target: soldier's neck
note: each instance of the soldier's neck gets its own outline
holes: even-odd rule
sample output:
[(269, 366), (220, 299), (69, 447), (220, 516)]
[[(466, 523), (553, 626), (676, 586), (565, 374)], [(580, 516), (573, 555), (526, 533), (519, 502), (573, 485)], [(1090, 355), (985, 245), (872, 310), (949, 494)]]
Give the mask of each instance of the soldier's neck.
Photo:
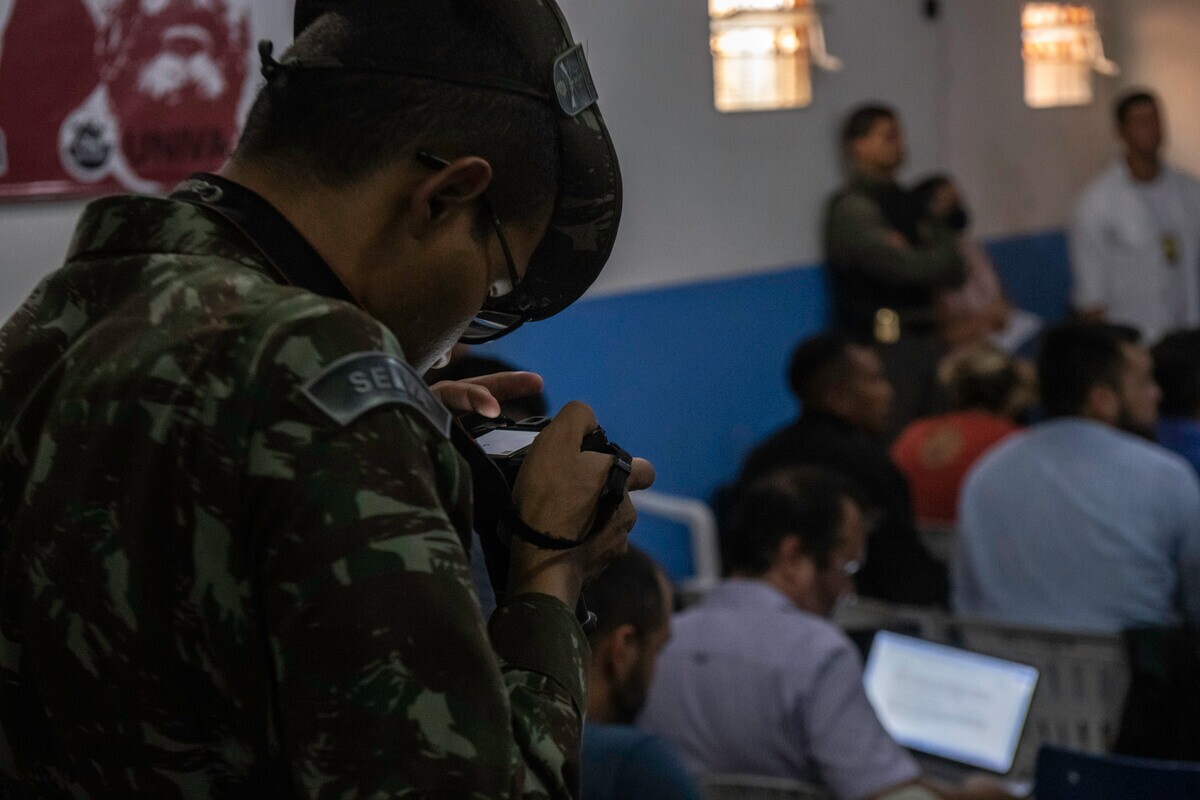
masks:
[(239, 184), (256, 193), (282, 214), (288, 221), (315, 249), (354, 296), (358, 295), (354, 265), (360, 260), (364, 240), (361, 234), (370, 224), (370, 214), (350, 197), (343, 197), (341, 193), (322, 187), (316, 187), (291, 180), (281, 180), (276, 171), (251, 163), (231, 159), (217, 172), (221, 177)]

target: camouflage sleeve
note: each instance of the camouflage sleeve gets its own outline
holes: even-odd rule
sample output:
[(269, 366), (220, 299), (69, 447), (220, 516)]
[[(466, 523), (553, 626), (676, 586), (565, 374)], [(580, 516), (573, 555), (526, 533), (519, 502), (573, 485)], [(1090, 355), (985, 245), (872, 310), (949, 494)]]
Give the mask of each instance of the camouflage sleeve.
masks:
[(471, 589), (461, 534), (470, 530), (470, 481), (466, 466), (422, 412), (404, 404), (382, 404), (340, 425), (299, 390), (348, 352), (400, 353), (394, 339), (356, 309), (324, 302), (308, 311), (287, 310), (287, 321), (263, 338), (254, 385), (263, 409), (249, 448), (247, 493), (260, 567), (261, 607), (275, 669), (277, 726), (297, 796), (308, 798), (379, 797), (569, 797), (577, 793), (579, 736), (582, 723), (586, 639), (569, 609), (549, 596), (529, 595), (513, 598), (492, 616), (490, 639)]

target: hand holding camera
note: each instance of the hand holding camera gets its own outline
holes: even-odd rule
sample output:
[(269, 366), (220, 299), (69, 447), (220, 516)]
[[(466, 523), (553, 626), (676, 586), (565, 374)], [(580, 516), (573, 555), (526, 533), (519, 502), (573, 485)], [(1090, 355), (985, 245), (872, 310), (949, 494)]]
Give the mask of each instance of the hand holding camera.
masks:
[[(606, 485), (611, 493), (615, 463), (624, 453), (609, 444), (598, 427), (593, 411), (584, 404), (572, 401), (548, 425), (541, 422), (497, 428), (478, 438), (512, 480), (513, 467), (519, 464), (513, 485), (514, 510), (521, 524), (550, 540), (554, 548), (535, 544), (520, 535), (512, 536), (512, 555), (508, 591), (510, 595), (525, 592), (549, 593), (573, 605), (582, 584), (602, 571), (609, 561), (626, 549), (626, 537), (637, 517), (627, 492), (647, 488), (653, 481), (653, 467), (644, 459), (629, 459), (627, 483), (622, 472), (622, 483), (607, 522), (601, 517), (601, 528), (593, 532), (599, 510), (602, 515)], [(536, 437), (526, 450), (522, 445), (529, 437)]]

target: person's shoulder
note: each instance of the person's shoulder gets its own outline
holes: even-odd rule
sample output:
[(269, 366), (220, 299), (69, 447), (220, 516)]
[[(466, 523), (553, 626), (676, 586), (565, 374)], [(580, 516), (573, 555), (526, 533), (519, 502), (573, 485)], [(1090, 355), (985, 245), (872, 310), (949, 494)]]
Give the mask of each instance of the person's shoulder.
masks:
[(980, 413), (968, 412), (959, 415), (952, 420), (952, 424), (967, 437), (984, 442), (997, 442), (1023, 430), (1023, 426), (1009, 418), (989, 413)]
[(1193, 190), (1200, 190), (1200, 176), (1174, 165), (1168, 164), (1164, 166), (1164, 173), (1173, 180), (1182, 183), (1189, 185)]
[(800, 662), (819, 665), (833, 659), (856, 653), (857, 649), (846, 633), (830, 619), (796, 608), (780, 612), (777, 624), (777, 631), (793, 649)]
[(250, 326), (246, 334), (266, 348), (273, 349), (299, 379), (310, 378), (332, 361), (353, 353), (365, 351), (383, 351), (399, 357), (404, 356), (396, 339), (384, 325), (363, 310), (347, 302), (328, 298), (303, 290), (280, 287), (286, 291), (274, 291)]
[(830, 195), (827, 206), (830, 217), (846, 215), (853, 216), (876, 213), (878, 209), (878, 204), (860, 185), (854, 182), (849, 182)]
[(588, 721), (585, 726), (583, 738), (586, 748), (601, 749), (618, 753), (628, 753), (647, 743), (661, 738), (636, 726)]
[(772, 432), (764, 439), (753, 446), (744, 459), (740, 476), (743, 481), (752, 479), (780, 466), (785, 466), (794, 460), (793, 454), (797, 451), (797, 443), (802, 440), (804, 433), (800, 428), (798, 422), (793, 422)]
[(636, 766), (667, 760), (673, 763), (678, 760), (674, 749), (665, 738), (633, 725), (605, 723), (590, 721), (585, 724), (582, 741), (585, 759), (593, 764), (602, 763), (616, 770), (627, 770), (631, 764)]
[(1122, 165), (1118, 163), (1112, 163), (1107, 166), (1086, 184), (1080, 194), (1076, 209), (1076, 214), (1097, 214), (1105, 208), (1115, 192), (1121, 192), (1128, 185), (1128, 179), (1122, 172)]
[(907, 425), (897, 437), (890, 450), (893, 459), (904, 459), (915, 455), (915, 449), (939, 426), (946, 424), (946, 417), (927, 417), (915, 420)]
[(1177, 484), (1183, 483), (1189, 486), (1195, 483), (1195, 474), (1189, 463), (1184, 457), (1160, 444), (1128, 432), (1112, 429), (1111, 431), (1114, 449), (1120, 448), (1120, 456), (1132, 468), (1151, 472), (1156, 475), (1158, 480), (1168, 480)]
[(1018, 429), (1011, 431), (983, 453), (968, 472), (964, 486), (964, 492), (970, 491), (973, 484), (990, 480), (988, 476), (1011, 469), (1013, 465), (1021, 465), (1041, 448), (1041, 441), (1045, 433), (1037, 426), (1030, 428)]
[(611, 769), (613, 797), (623, 799), (633, 797), (654, 797), (658, 800), (693, 798), (699, 800), (700, 795), (674, 746), (665, 738), (631, 725), (610, 724), (587, 722), (583, 735), (585, 767)]
[(406, 359), (395, 336), (381, 323), (356, 306), (304, 293), (283, 299), (262, 313), (249, 337), (255, 345), (247, 356), (252, 360), (251, 373), (268, 387), (274, 387), (278, 399), (293, 407), (297, 404), (316, 411), (339, 427), (348, 425), (378, 406), (393, 406), (406, 411), (414, 420), (424, 418), (443, 439), (449, 437), (453, 417)]

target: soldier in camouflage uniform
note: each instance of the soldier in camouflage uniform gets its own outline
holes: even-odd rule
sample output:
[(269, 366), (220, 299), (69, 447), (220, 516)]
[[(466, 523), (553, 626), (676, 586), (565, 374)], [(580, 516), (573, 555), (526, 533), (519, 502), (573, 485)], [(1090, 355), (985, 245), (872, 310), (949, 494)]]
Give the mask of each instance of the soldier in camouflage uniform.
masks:
[[(599, 113), (586, 97), (592, 91), (581, 56), (559, 59), (572, 40), (552, 0), (495, 0), (486, 6), (465, 0), (300, 2), (297, 43), (281, 65), (265, 54), (267, 82), (237, 153), (220, 175), (198, 175), (170, 198), (114, 197), (92, 203), (84, 213), (64, 267), (44, 281), (0, 333), (0, 775), (4, 797), (151, 798), (567, 797), (577, 794), (587, 644), (572, 609), (581, 585), (621, 549), (634, 517), (626, 495), (612, 522), (586, 545), (551, 553), (514, 538), (505, 599), (486, 624), (471, 591), (464, 545), (472, 530), (471, 474), (449, 440), (451, 414), (418, 377), (457, 336), (549, 316), (583, 292), (608, 257), (619, 216), (620, 177)], [(586, 407), (570, 403), (538, 439), (514, 487), (515, 523), (564, 540), (586, 532), (613, 459), (579, 449), (596, 422)], [(484, 385), (441, 387), (452, 405), (497, 413), (491, 394), (535, 387), (519, 375)], [(650, 465), (635, 459), (629, 489), (650, 484)], [(301, 129), (283, 125), (307, 105), (312, 114)]]

